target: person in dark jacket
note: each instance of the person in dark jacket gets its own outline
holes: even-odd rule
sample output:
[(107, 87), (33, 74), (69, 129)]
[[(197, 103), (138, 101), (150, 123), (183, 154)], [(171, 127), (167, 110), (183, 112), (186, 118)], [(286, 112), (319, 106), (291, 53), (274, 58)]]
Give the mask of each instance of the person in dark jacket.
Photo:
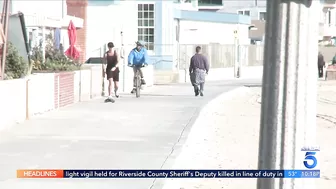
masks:
[(318, 72), (319, 78), (322, 78), (323, 76), (323, 68), (325, 67), (325, 63), (324, 58), (321, 52), (319, 52), (318, 57)]
[(191, 82), (194, 88), (195, 96), (197, 96), (200, 94), (202, 97), (204, 94), (204, 89), (205, 79), (205, 75), (208, 74), (209, 68), (209, 64), (207, 58), (203, 55), (201, 53), (201, 48), (202, 47), (198, 46), (196, 48), (196, 54), (191, 58), (190, 63), (189, 71)]

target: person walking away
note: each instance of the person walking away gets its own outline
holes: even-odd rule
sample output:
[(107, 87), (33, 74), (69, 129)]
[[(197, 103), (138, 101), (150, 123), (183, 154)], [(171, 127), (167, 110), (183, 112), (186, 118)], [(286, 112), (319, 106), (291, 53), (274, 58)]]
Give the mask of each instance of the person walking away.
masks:
[(134, 76), (133, 83), (133, 88), (131, 92), (133, 94), (136, 90), (136, 75), (137, 70), (139, 71), (141, 79), (141, 84), (144, 85), (146, 84), (143, 73), (141, 68), (148, 64), (148, 55), (147, 51), (145, 47), (145, 42), (143, 41), (137, 41), (136, 43), (136, 47), (130, 51), (128, 58), (128, 66), (133, 67)]
[(194, 88), (195, 96), (197, 96), (200, 94), (202, 97), (204, 94), (204, 89), (205, 79), (205, 75), (208, 74), (209, 70), (209, 64), (207, 58), (203, 55), (201, 53), (201, 48), (202, 47), (198, 46), (196, 48), (196, 54), (193, 56), (192, 57), (190, 61), (189, 74), (190, 74), (191, 82)]
[(323, 76), (323, 68), (325, 67), (325, 63), (324, 58), (321, 52), (319, 52), (318, 57), (318, 70), (319, 78), (322, 78)]
[(336, 54), (335, 54), (332, 60), (332, 65), (336, 65)]
[(104, 65), (108, 65), (106, 67), (106, 74), (108, 82), (108, 96), (107, 100), (112, 100), (112, 92), (113, 86), (112, 88), (112, 83), (114, 83), (114, 89), (115, 97), (118, 98), (119, 98), (118, 91), (119, 77), (119, 73), (120, 71), (118, 65), (119, 60), (117, 52), (114, 47), (114, 43), (110, 42), (108, 44), (108, 49), (109, 49), (104, 55)]

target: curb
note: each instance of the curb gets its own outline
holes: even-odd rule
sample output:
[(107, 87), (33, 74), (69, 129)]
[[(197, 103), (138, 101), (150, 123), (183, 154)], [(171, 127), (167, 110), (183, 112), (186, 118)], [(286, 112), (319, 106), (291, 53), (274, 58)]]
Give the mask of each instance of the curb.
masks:
[[(223, 105), (222, 101), (228, 100), (247, 95), (252, 91), (249, 87), (239, 87), (237, 88), (227, 92), (223, 93), (214, 99), (212, 100), (202, 108), (191, 129), (189, 135), (187, 139), (183, 145), (181, 152), (177, 157), (174, 162), (172, 169), (181, 169), (179, 166), (179, 161), (181, 161), (183, 152), (186, 151), (186, 147), (194, 136), (192, 136), (193, 133), (197, 135), (197, 129), (201, 127), (204, 127), (204, 121), (206, 121), (206, 114), (207, 114), (219, 108)], [(181, 181), (178, 177), (177, 179), (166, 179), (162, 188), (163, 189), (184, 189), (182, 188), (181, 187)]]

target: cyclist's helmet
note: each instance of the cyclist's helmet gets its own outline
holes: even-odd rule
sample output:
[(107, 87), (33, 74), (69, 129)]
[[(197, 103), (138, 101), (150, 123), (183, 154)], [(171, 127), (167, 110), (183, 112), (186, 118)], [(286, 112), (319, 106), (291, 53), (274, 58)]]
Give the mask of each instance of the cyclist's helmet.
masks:
[(141, 41), (137, 41), (136, 44), (137, 46), (141, 46), (144, 47), (145, 46), (145, 42), (140, 40)]

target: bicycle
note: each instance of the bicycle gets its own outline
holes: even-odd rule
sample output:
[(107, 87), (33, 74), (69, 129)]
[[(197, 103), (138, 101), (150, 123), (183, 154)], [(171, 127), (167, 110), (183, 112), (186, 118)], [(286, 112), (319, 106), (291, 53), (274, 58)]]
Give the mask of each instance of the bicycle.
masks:
[[(135, 74), (133, 82), (134, 82), (135, 86), (135, 90), (136, 98), (139, 98), (140, 96), (140, 92), (142, 85), (141, 77), (140, 74), (139, 69), (137, 69)], [(152, 64), (153, 65), (155, 66), (157, 63), (162, 62), (171, 62), (173, 61), (165, 60), (159, 60)], [(140, 65), (133, 65), (129, 67), (142, 67), (140, 68), (148, 66), (148, 64), (144, 64)]]
[[(139, 69), (137, 69), (135, 74), (133, 82), (134, 82), (135, 86), (135, 92), (136, 98), (139, 98), (140, 96), (140, 91), (142, 86), (142, 82)], [(130, 66), (133, 67), (140, 67), (138, 68), (142, 67), (141, 68), (146, 66), (148, 65), (144, 64), (139, 66), (137, 65)]]

